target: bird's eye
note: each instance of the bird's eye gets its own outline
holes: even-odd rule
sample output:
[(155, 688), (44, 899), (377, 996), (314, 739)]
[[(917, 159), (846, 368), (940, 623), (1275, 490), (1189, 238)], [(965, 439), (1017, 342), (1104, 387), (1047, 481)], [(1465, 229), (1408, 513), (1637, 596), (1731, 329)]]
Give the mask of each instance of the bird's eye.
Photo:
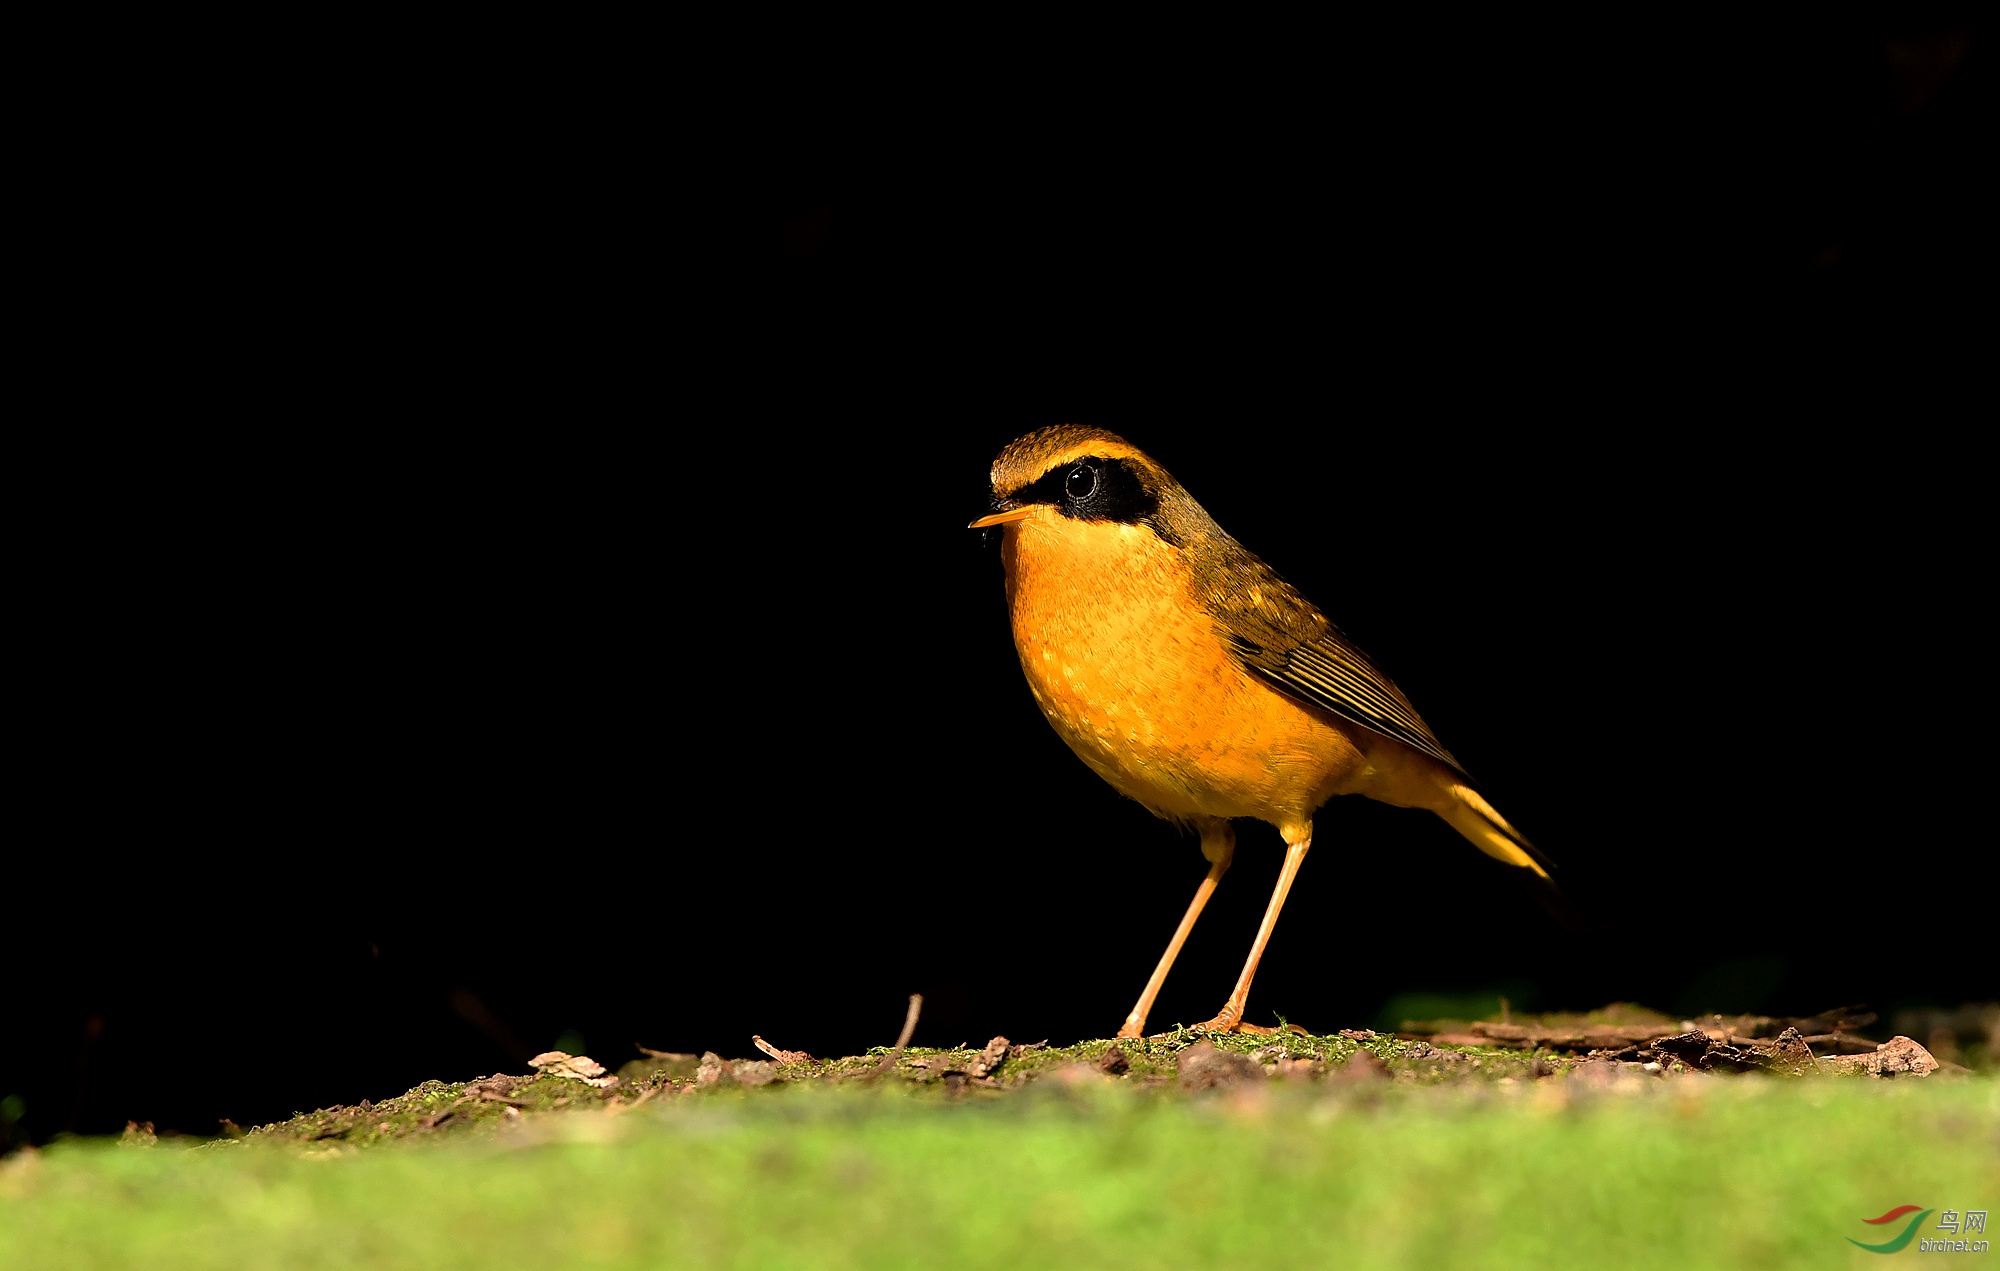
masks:
[(1068, 473), (1065, 483), (1065, 492), (1071, 500), (1080, 502), (1088, 499), (1097, 491), (1099, 480), (1098, 471), (1094, 465), (1086, 464), (1079, 464)]

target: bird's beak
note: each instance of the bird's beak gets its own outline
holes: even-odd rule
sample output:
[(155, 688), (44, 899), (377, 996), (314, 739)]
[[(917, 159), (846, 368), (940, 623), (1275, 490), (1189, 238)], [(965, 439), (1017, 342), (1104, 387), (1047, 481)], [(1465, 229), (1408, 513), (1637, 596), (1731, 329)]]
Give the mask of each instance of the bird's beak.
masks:
[(992, 513), (972, 521), (967, 528), (983, 528), (1005, 523), (1020, 521), (1029, 515), (1031, 509), (1027, 506)]

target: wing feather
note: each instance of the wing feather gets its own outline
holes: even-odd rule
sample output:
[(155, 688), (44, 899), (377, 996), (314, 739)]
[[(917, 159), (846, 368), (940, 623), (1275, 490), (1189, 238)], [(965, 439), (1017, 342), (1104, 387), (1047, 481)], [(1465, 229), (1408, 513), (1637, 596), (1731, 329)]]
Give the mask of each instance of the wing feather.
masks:
[(1361, 726), (1390, 737), (1463, 773), (1463, 767), (1440, 743), (1401, 692), (1338, 631), (1331, 631), (1317, 642), (1285, 651), (1278, 665), (1271, 665), (1270, 656), (1253, 656), (1242, 645), (1246, 666), (1280, 691)]
[(1222, 535), (1206, 558), (1194, 560), (1196, 587), (1219, 624), (1226, 640), (1243, 665), (1282, 693), (1400, 742), (1463, 773), (1461, 764), (1444, 748), (1397, 686), (1305, 597), (1234, 540)]

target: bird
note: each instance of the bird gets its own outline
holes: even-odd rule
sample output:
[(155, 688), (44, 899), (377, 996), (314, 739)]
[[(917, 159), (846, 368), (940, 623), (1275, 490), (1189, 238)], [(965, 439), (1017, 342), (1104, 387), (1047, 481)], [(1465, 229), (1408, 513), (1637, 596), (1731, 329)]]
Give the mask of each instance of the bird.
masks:
[(1314, 836), (1314, 815), (1332, 796), (1353, 794), (1436, 814), (1484, 853), (1518, 869), (1537, 887), (1550, 887), (1551, 862), (1482, 796), (1395, 684), (1301, 593), (1223, 529), (1164, 467), (1122, 437), (1098, 427), (1064, 424), (1040, 428), (1004, 446), (990, 467), (989, 510), (968, 528), (1000, 530), (1005, 595), (1016, 653), (1036, 704), (1068, 747), (1103, 780), (1159, 817), (1196, 832), (1209, 869), (1118, 1036), (1140, 1038), (1157, 995), (1193, 926), (1234, 859), (1236, 818), (1273, 824), (1286, 846), (1285, 859), (1247, 960), (1224, 1007), (1195, 1031), (1273, 1033), (1244, 1019), (1251, 982)]

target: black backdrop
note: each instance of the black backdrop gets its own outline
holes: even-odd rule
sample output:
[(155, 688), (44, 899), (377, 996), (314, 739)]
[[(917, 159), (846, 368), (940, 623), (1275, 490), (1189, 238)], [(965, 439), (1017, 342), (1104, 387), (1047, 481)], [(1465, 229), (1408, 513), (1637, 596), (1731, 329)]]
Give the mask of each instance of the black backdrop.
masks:
[[(1962, 738), (1987, 689), (1974, 654), (1981, 516), (1966, 477), (1965, 304), (1987, 284), (1969, 169), (1988, 78), (1976, 27), (1953, 12), (1707, 42), (1701, 32), (1648, 53), (1529, 31), (1433, 32), (1391, 65), (1350, 57), (1336, 89), (1155, 88), (1109, 109), (834, 112), (815, 108), (538, 132), (475, 155), (328, 145), (265, 222), (200, 231), (220, 270), (180, 272), (142, 240), (122, 281), (144, 300), (107, 378), (158, 422), (93, 417), (49, 475), (62, 497), (37, 529), (30, 828), (15, 836), (1, 1080), (35, 1138), (146, 1119), (194, 1133), (507, 1067), (565, 1038), (614, 1065), (645, 1046), (749, 1054), (749, 1034), (827, 1054), (890, 1041), (909, 991), (927, 996), (919, 1044), (1102, 1035), (1125, 1013), (1204, 867), (1194, 844), (1105, 788), (1052, 735), (1025, 693), (1006, 629), (996, 553), (971, 532), (992, 453), (1023, 430), (1064, 419), (1110, 427), (1140, 444), (1382, 662), (1497, 805), (1549, 851), (1593, 931), (1568, 935), (1439, 821), (1350, 799), (1329, 806), (1250, 1003), (1319, 1029), (1389, 1021), (1414, 992), (1560, 1009), (1629, 998), (1679, 1010), (1881, 1007), (1992, 996), (1981, 752)], [(1237, 863), (1164, 990), (1154, 1025), (1207, 1018), (1228, 992), (1278, 867), (1276, 832), (1245, 825)]]

